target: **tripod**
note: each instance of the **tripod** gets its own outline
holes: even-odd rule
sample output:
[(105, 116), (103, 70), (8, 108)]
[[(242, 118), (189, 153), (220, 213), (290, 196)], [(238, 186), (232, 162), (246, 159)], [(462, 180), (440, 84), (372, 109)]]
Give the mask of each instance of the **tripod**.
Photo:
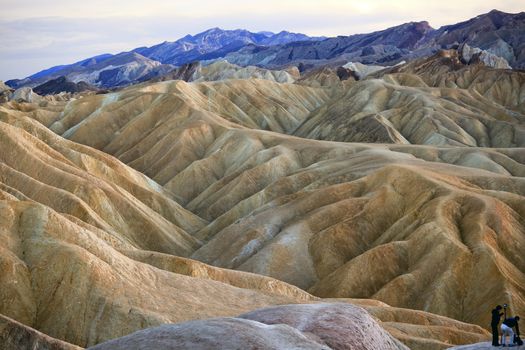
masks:
[[(504, 322), (507, 318), (507, 304), (504, 304), (503, 309), (504, 307)], [(500, 337), (500, 344), (504, 343), (503, 342), (503, 338), (504, 336), (503, 331)]]

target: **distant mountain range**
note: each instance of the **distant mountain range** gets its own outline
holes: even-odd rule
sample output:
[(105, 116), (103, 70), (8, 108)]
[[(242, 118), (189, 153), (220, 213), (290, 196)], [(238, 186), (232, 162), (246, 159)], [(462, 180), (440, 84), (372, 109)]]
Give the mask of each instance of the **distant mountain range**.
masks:
[(16, 88), (24, 86), (34, 87), (62, 76), (74, 83), (83, 82), (97, 87), (106, 88), (127, 85), (164, 75), (175, 68), (187, 63), (198, 61), (208, 62), (223, 59), (235, 64), (243, 66), (253, 65), (268, 68), (281, 68), (295, 65), (302, 71), (325, 65), (334, 66), (341, 66), (351, 61), (367, 64), (392, 65), (400, 62), (430, 55), (441, 49), (453, 48), (465, 44), (503, 58), (515, 69), (525, 69), (525, 13), (511, 14), (494, 10), (464, 22), (435, 29), (425, 21), (408, 23), (372, 33), (330, 38), (320, 37), (310, 37), (304, 34), (283, 31), (279, 33), (263, 32), (254, 33), (246, 30), (225, 30), (218, 28), (213, 28), (194, 36), (188, 35), (174, 42), (166, 42), (150, 47), (142, 47), (115, 55), (107, 54), (92, 57), (72, 64), (53, 67), (37, 73), (26, 78), (7, 81), (7, 85)]
[(306, 35), (284, 31), (277, 33), (265, 32), (253, 33), (246, 30), (224, 30), (217, 28), (213, 28), (193, 36), (188, 35), (174, 42), (166, 42), (150, 47), (142, 47), (115, 55), (105, 54), (93, 57), (68, 65), (57, 66), (41, 71), (26, 78), (7, 81), (6, 84), (14, 88), (26, 86), (34, 87), (44, 83), (49, 80), (65, 77), (70, 81), (77, 83), (82, 81), (95, 86), (105, 88), (126, 85), (163, 75), (178, 66), (194, 61), (211, 60), (224, 57), (228, 53), (239, 50), (247, 45), (257, 45), (262, 47), (285, 44), (296, 41), (316, 41), (326, 39), (322, 37), (310, 37)]
[(320, 41), (304, 42), (295, 42), (263, 48), (252, 45), (248, 45), (237, 51), (224, 56), (229, 62), (242, 65), (262, 65), (268, 68), (272, 68), (290, 65), (302, 66), (306, 69), (324, 64), (341, 65), (350, 61), (371, 64), (392, 65), (402, 61), (431, 55), (441, 49), (453, 48), (465, 43), (502, 57), (507, 60), (513, 68), (525, 69), (525, 13), (510, 14), (494, 10), (486, 14), (481, 15), (467, 21), (434, 29), (425, 21), (408, 23), (372, 33), (347, 36), (341, 36)]
[(173, 69), (173, 65), (165, 65), (157, 61), (148, 58), (134, 52), (124, 52), (116, 55), (106, 54), (89, 58), (72, 64), (53, 67), (30, 76), (24, 79), (7, 81), (6, 84), (14, 88), (26, 86), (34, 87), (42, 84), (50, 80), (56, 79), (62, 76), (75, 83), (82, 82), (99, 87), (111, 87), (131, 84), (132, 83), (147, 75), (155, 76), (164, 74)]
[(167, 64), (180, 65), (194, 61), (200, 61), (223, 57), (227, 54), (238, 50), (247, 45), (265, 46), (283, 45), (291, 42), (304, 41), (317, 41), (325, 39), (324, 37), (312, 37), (302, 34), (292, 33), (285, 31), (276, 34), (268, 32), (253, 33), (246, 30), (223, 30), (219, 28), (213, 28), (194, 36), (188, 35), (174, 42), (166, 42), (150, 47), (143, 47), (132, 50), (132, 51), (154, 60)]

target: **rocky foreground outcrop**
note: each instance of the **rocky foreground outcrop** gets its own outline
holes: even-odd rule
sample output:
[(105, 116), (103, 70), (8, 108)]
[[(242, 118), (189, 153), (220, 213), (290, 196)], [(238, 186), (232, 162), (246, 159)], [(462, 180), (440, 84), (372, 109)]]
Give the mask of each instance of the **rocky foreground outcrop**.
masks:
[(0, 314), (0, 349), (5, 350), (22, 350), (26, 349), (37, 350), (80, 350), (83, 348), (50, 337), (40, 332), (14, 320), (10, 318)]
[(408, 349), (380, 327), (372, 317), (363, 309), (353, 305), (336, 303), (334, 304), (320, 304), (280, 306), (257, 310), (238, 316), (242, 318), (255, 321), (270, 325), (284, 324), (292, 327), (307, 335), (313, 334), (321, 344), (325, 344), (331, 349), (351, 349), (355, 348), (383, 350), (390, 349)]
[(283, 349), (348, 350), (352, 349), (373, 350), (404, 350), (408, 348), (391, 336), (364, 310), (353, 305), (337, 304), (310, 304), (278, 306), (254, 311), (235, 318), (224, 318), (196, 321), (172, 325), (165, 325), (136, 332), (125, 337), (106, 342), (91, 348), (93, 350), (116, 350), (153, 349), (163, 350), (190, 349), (200, 350), (213, 349)]

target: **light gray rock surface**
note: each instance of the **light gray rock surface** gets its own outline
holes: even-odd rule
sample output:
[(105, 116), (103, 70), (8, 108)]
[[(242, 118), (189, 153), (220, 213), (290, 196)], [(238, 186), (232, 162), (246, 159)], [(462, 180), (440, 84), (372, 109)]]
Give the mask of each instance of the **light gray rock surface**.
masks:
[(458, 50), (461, 56), (465, 63), (470, 64), (479, 61), (489, 67), (500, 69), (512, 69), (507, 60), (506, 59), (488, 51), (480, 49), (476, 47), (472, 47), (467, 44), (463, 44)]
[(33, 92), (32, 88), (28, 87), (23, 87), (14, 91), (10, 99), (13, 100), (20, 102), (24, 102), (35, 103), (39, 102), (41, 100), (41, 96), (40, 96), (34, 92)]
[(404, 350), (408, 348), (395, 339), (388, 333), (363, 309), (355, 305), (340, 303), (321, 303), (317, 304), (303, 304), (285, 305), (261, 309), (241, 315), (237, 318), (220, 318), (165, 325), (139, 331), (126, 336), (106, 342), (90, 348), (92, 350), (115, 350), (154, 349), (161, 350), (192, 349), (196, 350), (219, 349), (298, 349), (335, 350), (357, 349), (364, 350)]
[(201, 350), (214, 349), (218, 350), (243, 349), (294, 349), (317, 350), (330, 350), (330, 348), (311, 339), (297, 330), (287, 325), (267, 325), (254, 321), (232, 318), (219, 318), (214, 319), (166, 325), (139, 331), (127, 336), (106, 342), (90, 348), (90, 350), (136, 350), (140, 349), (173, 350), (184, 349)]
[(369, 75), (386, 68), (388, 68), (388, 67), (377, 65), (366, 65), (359, 62), (349, 62), (342, 67), (352, 70), (359, 79), (362, 79)]
[(244, 314), (238, 317), (256, 321), (270, 325), (284, 324), (292, 327), (306, 334), (311, 334), (334, 350), (356, 349), (369, 350), (406, 349), (408, 348), (395, 339), (378, 324), (367, 311), (355, 305), (344, 303), (318, 303), (316, 304), (299, 304), (269, 307)]

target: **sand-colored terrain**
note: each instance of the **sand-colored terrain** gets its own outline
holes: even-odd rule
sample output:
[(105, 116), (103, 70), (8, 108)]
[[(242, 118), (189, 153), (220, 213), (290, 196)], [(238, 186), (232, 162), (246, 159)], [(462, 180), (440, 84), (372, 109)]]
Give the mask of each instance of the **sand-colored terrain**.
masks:
[[(317, 298), (293, 286), (268, 277), (214, 267), (179, 256), (199, 240), (192, 237), (208, 223), (176, 204), (170, 193), (151, 180), (108, 155), (88, 147), (61, 138), (32, 119), (2, 110), (0, 126), (2, 148), (10, 151), (2, 153), (1, 194), (0, 206), (2, 243), (1, 313), (23, 324), (23, 327), (6, 320), (6, 339), (17, 346), (39, 343), (58, 342), (44, 337), (30, 327), (54, 338), (83, 346), (93, 345), (143, 328), (167, 323), (221, 316), (233, 316), (268, 305), (311, 302), (317, 302)], [(433, 316), (413, 311), (413, 315), (398, 321), (391, 315), (400, 312), (380, 304), (372, 313), (380, 320), (384, 317), (387, 331), (393, 322), (398, 328), (411, 328), (400, 338), (420, 344), (438, 343), (443, 349), (449, 338), (439, 334), (421, 338)], [(446, 330), (456, 335), (457, 343), (484, 340), (487, 335), (481, 328), (465, 325), (458, 328), (458, 322), (443, 318)]]
[[(81, 346), (90, 346), (150, 326), (213, 317), (231, 317), (269, 305), (320, 302), (319, 298), (344, 298), (345, 302), (361, 303), (394, 336), (412, 348), (431, 349), (488, 340), (488, 333), (472, 323), (487, 328), (492, 306), (508, 302), (514, 315), (525, 312), (525, 174), (524, 123), (521, 99), (523, 73), (468, 66), (452, 69), (434, 56), (426, 69), (416, 62), (356, 81), (350, 78), (333, 86), (281, 83), (259, 79), (232, 79), (204, 82), (167, 81), (141, 84), (104, 95), (91, 95), (65, 101), (49, 99), (33, 103), (8, 102), (0, 106), (0, 147), (6, 151), (0, 153), (0, 230), (2, 239), (1, 313), (50, 336)], [(442, 79), (433, 81), (427, 71), (443, 68)], [(358, 302), (347, 298), (374, 299)]]

